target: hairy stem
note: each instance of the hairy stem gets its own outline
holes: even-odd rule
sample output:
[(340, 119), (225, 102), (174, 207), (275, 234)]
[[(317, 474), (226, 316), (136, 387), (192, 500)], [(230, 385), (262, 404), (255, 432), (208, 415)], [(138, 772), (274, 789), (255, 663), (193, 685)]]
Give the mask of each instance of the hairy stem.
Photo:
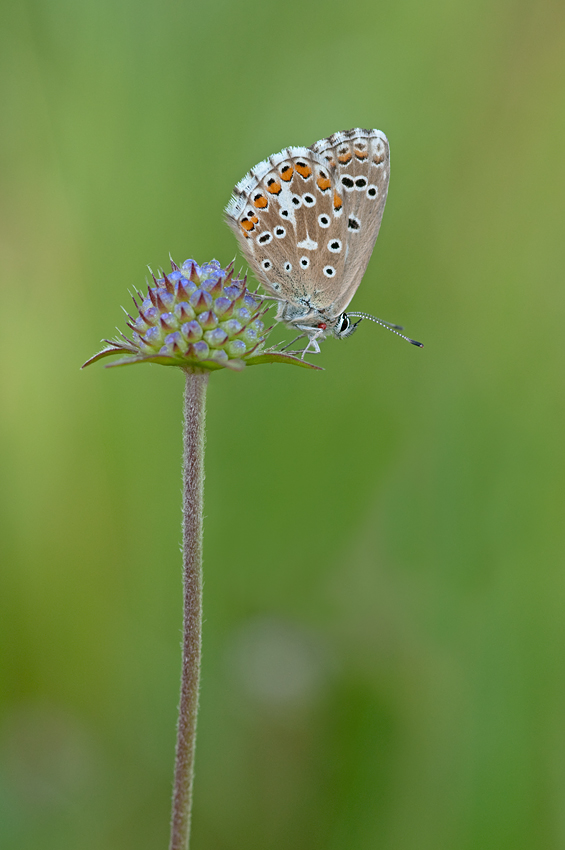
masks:
[(206, 392), (209, 373), (195, 373), (187, 371), (184, 401), (183, 509), (183, 641), (181, 683), (170, 840), (169, 850), (188, 850), (190, 833), (193, 779), (201, 652), (202, 608), (202, 559), (205, 411)]

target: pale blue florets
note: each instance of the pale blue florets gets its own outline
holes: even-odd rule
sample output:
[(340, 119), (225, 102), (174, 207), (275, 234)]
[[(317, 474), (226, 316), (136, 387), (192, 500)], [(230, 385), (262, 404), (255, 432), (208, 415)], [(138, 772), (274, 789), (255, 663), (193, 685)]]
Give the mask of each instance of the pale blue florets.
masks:
[(263, 299), (246, 291), (245, 281), (234, 278), (231, 270), (223, 270), (216, 259), (199, 267), (193, 260), (187, 260), (183, 265), (155, 282), (155, 286), (149, 288), (147, 297), (139, 307), (139, 317), (130, 326), (135, 344), (143, 354), (156, 354), (184, 360), (188, 359), (200, 362), (211, 360), (214, 364), (223, 365), (231, 359), (242, 359), (256, 349), (263, 342), (264, 324), (260, 317), (265, 310)]

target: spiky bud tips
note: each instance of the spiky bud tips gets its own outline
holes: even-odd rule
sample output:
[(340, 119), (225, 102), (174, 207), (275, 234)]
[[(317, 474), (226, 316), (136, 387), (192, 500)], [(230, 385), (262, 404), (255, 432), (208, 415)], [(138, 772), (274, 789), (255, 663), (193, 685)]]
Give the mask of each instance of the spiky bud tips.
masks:
[(234, 278), (231, 264), (224, 270), (216, 259), (200, 266), (193, 260), (186, 260), (180, 268), (171, 260), (172, 272), (158, 279), (153, 276), (154, 286), (149, 286), (146, 297), (140, 296), (142, 303), (133, 298), (138, 316), (127, 323), (133, 338), (106, 340), (108, 346), (85, 363), (85, 366), (109, 354), (121, 354), (126, 356), (110, 365), (126, 365), (139, 362), (151, 362), (201, 371), (226, 367), (236, 370), (242, 369), (246, 363), (273, 362), (288, 362), (308, 368), (319, 368), (284, 353), (262, 350), (267, 333), (262, 318), (269, 306), (260, 295), (249, 293), (246, 288), (246, 279)]

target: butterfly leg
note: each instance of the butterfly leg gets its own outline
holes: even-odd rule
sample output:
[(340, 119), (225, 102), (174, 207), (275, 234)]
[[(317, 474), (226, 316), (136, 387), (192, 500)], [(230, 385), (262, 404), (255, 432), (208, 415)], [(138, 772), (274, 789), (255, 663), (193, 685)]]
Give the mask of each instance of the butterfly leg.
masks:
[(319, 330), (312, 333), (312, 326), (303, 326), (297, 325), (296, 327), (304, 331), (309, 336), (308, 344), (302, 352), (302, 356), (301, 359), (304, 359), (305, 355), (311, 350), (313, 354), (320, 353), (321, 350), (317, 341), (318, 337), (323, 336), (325, 331)]
[(290, 342), (278, 350), (282, 352), (286, 350), (298, 340), (305, 336), (305, 333), (302, 333), (297, 336)]

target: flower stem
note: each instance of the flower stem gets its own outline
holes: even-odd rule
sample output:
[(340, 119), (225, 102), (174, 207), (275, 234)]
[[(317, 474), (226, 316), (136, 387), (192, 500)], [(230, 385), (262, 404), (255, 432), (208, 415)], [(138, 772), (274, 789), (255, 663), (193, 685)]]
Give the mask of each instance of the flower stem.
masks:
[(196, 373), (187, 370), (184, 403), (183, 507), (183, 641), (181, 683), (170, 839), (169, 850), (188, 850), (190, 834), (195, 745), (201, 653), (202, 609), (202, 560), (205, 411), (206, 392), (209, 373)]

